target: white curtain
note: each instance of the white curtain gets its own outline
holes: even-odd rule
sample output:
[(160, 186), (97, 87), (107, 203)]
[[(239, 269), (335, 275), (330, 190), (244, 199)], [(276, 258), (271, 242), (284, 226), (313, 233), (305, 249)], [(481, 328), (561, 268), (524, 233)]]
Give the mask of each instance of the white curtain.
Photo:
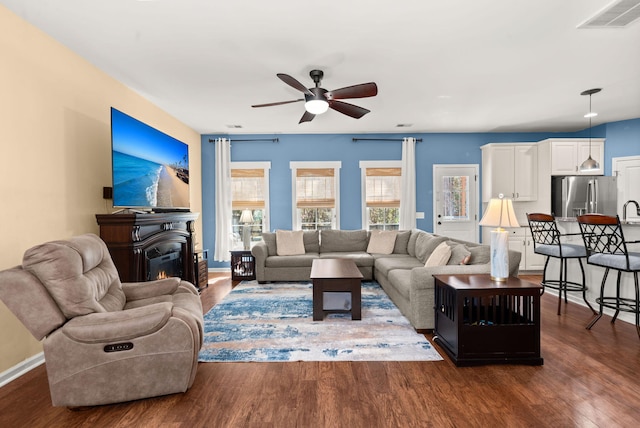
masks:
[(225, 138), (218, 138), (215, 142), (215, 221), (216, 225), (214, 261), (230, 261), (230, 254), (231, 246), (230, 239), (232, 231), (231, 226), (232, 218), (231, 174), (230, 151), (230, 141)]
[(416, 183), (415, 160), (415, 147), (416, 139), (412, 137), (405, 137), (402, 142), (401, 181), (401, 188), (400, 207), (399, 211), (400, 221), (399, 226), (400, 230), (410, 230), (416, 228)]

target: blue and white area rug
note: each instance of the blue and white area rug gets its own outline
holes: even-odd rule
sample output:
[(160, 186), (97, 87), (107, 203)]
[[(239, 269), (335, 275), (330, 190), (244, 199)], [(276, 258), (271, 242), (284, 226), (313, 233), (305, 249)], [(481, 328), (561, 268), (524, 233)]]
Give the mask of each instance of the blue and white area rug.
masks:
[(204, 343), (199, 355), (199, 362), (233, 362), (302, 361), (437, 361), (443, 359), (425, 337), (417, 333), (376, 282), (367, 282), (362, 284), (362, 321), (352, 321), (350, 313), (328, 314), (323, 321), (312, 321), (312, 283), (280, 283), (258, 284), (255, 280), (240, 283), (221, 303), (211, 309), (204, 317), (205, 327)]

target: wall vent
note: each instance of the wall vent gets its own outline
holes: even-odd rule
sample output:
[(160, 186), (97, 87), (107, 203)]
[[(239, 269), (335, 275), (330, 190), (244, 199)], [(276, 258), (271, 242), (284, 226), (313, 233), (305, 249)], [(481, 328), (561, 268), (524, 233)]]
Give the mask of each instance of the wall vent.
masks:
[(592, 17), (588, 19), (583, 23), (579, 24), (577, 28), (585, 29), (606, 28), (620, 28), (625, 27), (636, 21), (640, 18), (640, 0), (619, 0), (604, 8)]

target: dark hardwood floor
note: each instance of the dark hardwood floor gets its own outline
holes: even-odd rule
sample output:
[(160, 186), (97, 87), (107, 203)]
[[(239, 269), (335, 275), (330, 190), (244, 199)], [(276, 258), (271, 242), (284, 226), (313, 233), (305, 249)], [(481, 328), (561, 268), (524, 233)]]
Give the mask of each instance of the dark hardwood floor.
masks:
[[(542, 298), (542, 326), (541, 339), (543, 366), (498, 365), (457, 368), (436, 345), (445, 360), (440, 362), (378, 362), (200, 363), (194, 385), (187, 393), (72, 411), (51, 406), (44, 364), (0, 389), (0, 427), (343, 427), (636, 427), (640, 416), (640, 341), (633, 325), (620, 321), (611, 326), (609, 317), (602, 318), (590, 332), (584, 328), (590, 317), (589, 309), (574, 303), (564, 304), (562, 316), (556, 316), (556, 297), (545, 293)], [(206, 312), (232, 288), (229, 276), (211, 275), (209, 288), (203, 291), (202, 300)], [(524, 277), (539, 282), (539, 276)]]

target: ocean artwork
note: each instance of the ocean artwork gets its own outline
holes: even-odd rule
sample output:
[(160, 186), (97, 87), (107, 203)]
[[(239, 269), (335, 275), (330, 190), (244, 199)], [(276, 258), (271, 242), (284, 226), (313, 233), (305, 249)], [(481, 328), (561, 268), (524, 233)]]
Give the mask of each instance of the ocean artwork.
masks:
[(113, 194), (118, 206), (143, 207), (149, 206), (153, 207), (157, 206), (157, 197), (158, 185), (161, 173), (164, 167), (160, 164), (144, 159), (119, 152), (114, 150), (113, 155)]

